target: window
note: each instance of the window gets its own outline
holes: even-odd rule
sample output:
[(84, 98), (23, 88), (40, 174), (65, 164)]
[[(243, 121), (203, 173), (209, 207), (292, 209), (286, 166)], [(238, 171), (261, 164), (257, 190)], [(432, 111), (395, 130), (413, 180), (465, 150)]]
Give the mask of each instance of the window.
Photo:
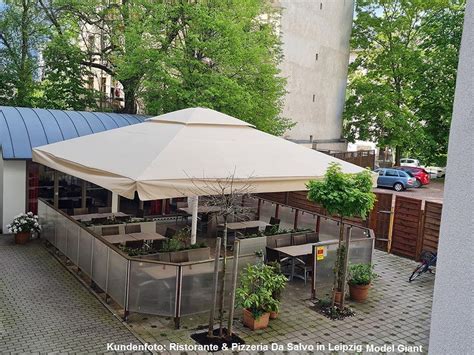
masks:
[(92, 76), (88, 76), (87, 83), (88, 90), (89, 89), (94, 89), (94, 77)]
[(397, 177), (399, 176), (398, 171), (391, 169), (387, 169), (386, 172), (385, 176), (386, 174), (386, 176)]
[(89, 50), (94, 51), (95, 47), (95, 36), (92, 34), (88, 36), (88, 42)]
[(106, 77), (102, 77), (101, 80), (101, 86), (100, 88), (101, 92), (105, 94), (106, 92)]

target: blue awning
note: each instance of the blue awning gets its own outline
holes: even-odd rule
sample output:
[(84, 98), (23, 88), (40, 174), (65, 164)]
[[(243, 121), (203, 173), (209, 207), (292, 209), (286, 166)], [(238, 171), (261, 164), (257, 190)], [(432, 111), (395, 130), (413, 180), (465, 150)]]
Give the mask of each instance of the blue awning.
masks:
[(0, 106), (0, 147), (2, 151), (3, 159), (31, 159), (32, 155), (32, 148), (56, 142), (87, 135), (116, 128), (135, 124), (143, 122), (148, 116), (141, 115), (121, 114), (105, 112), (96, 112), (53, 110), (18, 107)]

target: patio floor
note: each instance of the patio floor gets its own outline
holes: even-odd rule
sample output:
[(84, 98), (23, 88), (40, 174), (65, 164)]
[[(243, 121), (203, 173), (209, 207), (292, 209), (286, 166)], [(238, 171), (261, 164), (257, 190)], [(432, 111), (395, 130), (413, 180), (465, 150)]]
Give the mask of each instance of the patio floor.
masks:
[(25, 245), (15, 245), (11, 235), (0, 235), (0, 354), (20, 353), (106, 353), (106, 343), (127, 344), (141, 344), (135, 336), (89, 292), (62, 266), (49, 254), (40, 241), (32, 241)]
[[(365, 344), (381, 345), (388, 344), (414, 346), (421, 346), (421, 350), (412, 348), (410, 353), (426, 353), (428, 348), (430, 320), (434, 279), (433, 275), (423, 275), (412, 283), (408, 283), (408, 277), (416, 265), (413, 261), (378, 251), (374, 252), (375, 271), (381, 276), (375, 281), (368, 300), (365, 304), (348, 303), (356, 312), (356, 316), (340, 320), (330, 320), (312, 309), (309, 286), (304, 286), (303, 282), (298, 280), (292, 281), (284, 292), (282, 310), (279, 318), (271, 321), (268, 329), (254, 332), (244, 328), (240, 320), (240, 311), (236, 313), (235, 329), (239, 336), (245, 340), (247, 344), (268, 344), (272, 343), (285, 344), (291, 343), (312, 344), (320, 343), (327, 349), (316, 353), (329, 352), (329, 344), (358, 344), (363, 346), (365, 352)], [(172, 342), (193, 344), (190, 334), (206, 327), (208, 315), (202, 315), (182, 318), (182, 330), (173, 330), (173, 319), (160, 317), (132, 314), (130, 318), (130, 327), (147, 342), (166, 345)]]

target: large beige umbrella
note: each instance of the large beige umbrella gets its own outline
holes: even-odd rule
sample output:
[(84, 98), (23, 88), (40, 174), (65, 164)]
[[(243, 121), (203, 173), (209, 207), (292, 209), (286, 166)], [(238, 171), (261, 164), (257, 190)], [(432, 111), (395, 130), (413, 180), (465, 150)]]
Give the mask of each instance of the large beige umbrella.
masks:
[(212, 194), (213, 190), (208, 188), (217, 181), (232, 175), (236, 184), (250, 184), (253, 193), (304, 190), (308, 180), (321, 178), (332, 161), (340, 163), (344, 172), (355, 173), (362, 171), (360, 167), (258, 130), (250, 124), (227, 115), (206, 108), (190, 108), (154, 117), (143, 123), (111, 130), (39, 147), (33, 149), (33, 160), (49, 167), (94, 183), (127, 198), (133, 198), (136, 190), (141, 200), (150, 200), (186, 196)]

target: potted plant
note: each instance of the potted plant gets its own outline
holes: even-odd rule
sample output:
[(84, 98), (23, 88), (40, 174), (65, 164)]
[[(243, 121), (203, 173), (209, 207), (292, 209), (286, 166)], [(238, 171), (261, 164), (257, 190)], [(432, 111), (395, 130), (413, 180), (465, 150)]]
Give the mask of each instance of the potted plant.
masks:
[(278, 316), (281, 297), (281, 294), (286, 285), (287, 279), (283, 274), (281, 270), (281, 264), (277, 262), (271, 262), (267, 264), (273, 268), (275, 275), (280, 275), (283, 277), (273, 278), (270, 286), (272, 289), (272, 297), (278, 302), (272, 305), (273, 306), (270, 310), (270, 319), (276, 319)]
[(286, 282), (286, 278), (282, 275), (276, 275), (273, 267), (263, 264), (258, 264), (254, 265), (250, 265), (242, 271), (241, 280), (241, 285), (236, 291), (238, 302), (243, 308), (243, 324), (253, 330), (260, 329), (264, 329), (268, 326), (270, 314), (270, 310), (278, 310), (279, 301), (275, 299), (272, 294), (276, 283), (282, 283)]
[(373, 270), (373, 266), (369, 264), (352, 264), (349, 269), (349, 278), (348, 280), (350, 296), (352, 300), (359, 302), (363, 302), (367, 299), (369, 290), (372, 280), (378, 276)]
[(32, 232), (40, 232), (41, 227), (38, 221), (38, 216), (33, 214), (31, 211), (27, 213), (23, 213), (15, 217), (11, 224), (7, 225), (7, 227), (10, 232), (15, 234), (15, 244), (26, 244), (30, 238)]

